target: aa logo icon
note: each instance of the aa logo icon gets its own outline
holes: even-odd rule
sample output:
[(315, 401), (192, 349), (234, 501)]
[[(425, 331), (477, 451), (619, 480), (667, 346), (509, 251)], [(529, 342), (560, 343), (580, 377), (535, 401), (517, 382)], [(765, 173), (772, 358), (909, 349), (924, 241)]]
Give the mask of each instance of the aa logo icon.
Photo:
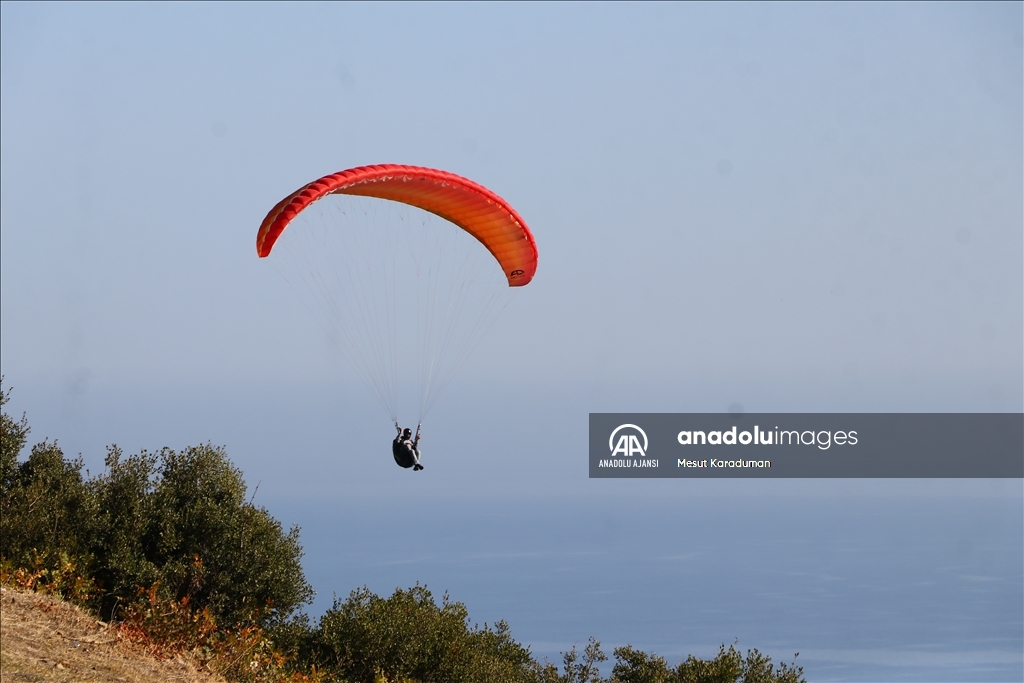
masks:
[(612, 457), (619, 455), (629, 457), (636, 455), (642, 457), (646, 457), (646, 451), (648, 447), (648, 441), (646, 433), (638, 426), (631, 424), (624, 424), (616, 428), (611, 434), (609, 440), (609, 447)]

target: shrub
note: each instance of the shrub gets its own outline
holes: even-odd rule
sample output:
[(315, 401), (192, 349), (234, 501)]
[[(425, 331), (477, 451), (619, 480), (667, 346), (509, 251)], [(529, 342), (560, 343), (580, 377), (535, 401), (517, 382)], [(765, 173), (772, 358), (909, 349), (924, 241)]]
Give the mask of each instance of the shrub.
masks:
[(57, 444), (45, 441), (33, 447), (27, 461), (20, 463), (16, 462), (17, 450), (7, 450), (10, 444), (17, 444), (17, 435), (10, 432), (13, 421), (5, 418), (3, 439), (5, 451), (3, 455), (5, 475), (0, 500), (0, 556), (21, 566), (32, 567), (41, 561), (44, 568), (56, 571), (60, 566), (62, 556), (86, 572), (91, 564), (91, 542), (95, 532), (95, 504), (81, 476), (82, 459), (66, 460)]
[(733, 644), (726, 648), (723, 644), (714, 658), (706, 660), (691, 655), (674, 669), (670, 669), (664, 659), (652, 653), (648, 654), (628, 646), (617, 648), (614, 652), (617, 661), (612, 672), (612, 683), (803, 683), (803, 668), (794, 664), (780, 663), (777, 668), (772, 663), (771, 658), (760, 653), (757, 649), (749, 650), (745, 659)]
[[(176, 451), (166, 448), (154, 455), (145, 451), (126, 457), (115, 445), (108, 449), (105, 473), (87, 481), (82, 477), (82, 459), (66, 459), (55, 441), (36, 444), (25, 462), (17, 461), (30, 433), (26, 418), (16, 421), (4, 412), (0, 417), (0, 554), (8, 580), (32, 583), (32, 587), (77, 585), (76, 594), (82, 600), (95, 581), (97, 605), (103, 618), (112, 618), (120, 605), (145, 604), (139, 589), (157, 589), (162, 600), (186, 601), (192, 611), (208, 610), (217, 623), (229, 627), (254, 625), (265, 628), (284, 623), (313, 593), (302, 572), (298, 527), (286, 532), (265, 509), (246, 502), (246, 487), (241, 472), (229, 462), (224, 449), (207, 444)], [(0, 406), (8, 403), (10, 392), (0, 389)], [(72, 569), (85, 583), (69, 575)]]
[(111, 613), (117, 603), (132, 602), (139, 586), (160, 585), (162, 598), (180, 600), (187, 597), (194, 609), (209, 609), (219, 624), (251, 623), (265, 627), (286, 620), (302, 604), (310, 600), (313, 593), (302, 572), (298, 527), (284, 533), (280, 524), (264, 509), (245, 502), (246, 487), (240, 471), (230, 463), (223, 449), (208, 444), (179, 451), (164, 448), (157, 456), (144, 451), (124, 459), (116, 446), (111, 448), (106, 459), (107, 473), (90, 483), (100, 511), (102, 536), (95, 550), (98, 560), (97, 578), (108, 590), (103, 610)]
[(420, 683), (495, 683), (530, 680), (532, 659), (528, 650), (511, 639), (507, 624), (500, 622), (494, 627), (470, 627), (465, 606), (444, 596), (438, 606), (427, 587), (417, 585), (407, 590), (398, 589), (389, 599), (380, 598), (365, 588), (353, 591), (345, 602), (335, 601), (311, 636), (313, 657), (320, 668), (339, 676), (339, 680), (372, 683), (382, 679), (388, 681), (416, 681)]

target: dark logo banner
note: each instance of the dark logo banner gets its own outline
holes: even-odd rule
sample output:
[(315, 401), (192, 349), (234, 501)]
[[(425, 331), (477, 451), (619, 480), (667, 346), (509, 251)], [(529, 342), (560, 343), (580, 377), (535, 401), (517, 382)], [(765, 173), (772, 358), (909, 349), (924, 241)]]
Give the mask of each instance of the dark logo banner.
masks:
[(856, 413), (836, 414), (814, 413), (745, 414), (705, 413), (590, 413), (589, 420), (589, 474), (591, 478), (681, 477), (800, 478), (1024, 478), (1024, 413)]

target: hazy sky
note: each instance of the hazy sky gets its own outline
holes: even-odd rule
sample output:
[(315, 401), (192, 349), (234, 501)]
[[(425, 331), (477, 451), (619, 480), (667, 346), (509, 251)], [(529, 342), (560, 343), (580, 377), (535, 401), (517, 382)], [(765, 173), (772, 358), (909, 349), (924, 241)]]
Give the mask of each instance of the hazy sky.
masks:
[(102, 395), (138, 396), (111, 411), (128, 414), (149, 399), (170, 445), (212, 439), (234, 445), (233, 431), (204, 432), (156, 398), (178, 393), (186, 404), (217, 393), (210, 422), (224, 425), (233, 406), (262, 393), (266, 410), (279, 414), (274, 392), (317, 393), (319, 405), (365, 399), (322, 332), (252, 245), (258, 223), (277, 199), (319, 175), (362, 164), (396, 162), (444, 168), (477, 180), (507, 198), (529, 222), (540, 248), (536, 280), (516, 297), (450, 391), (516, 395), (531, 406), (567, 392), (580, 398), (566, 417), (604, 410), (890, 411), (1018, 411), (1024, 409), (1022, 231), (1022, 61), (1020, 4), (748, 5), (240, 5), (2, 4), (2, 362), (17, 407), (32, 407), (38, 428), (86, 452), (126, 438), (141, 416), (108, 419), (109, 433), (95, 433)]
[[(468, 393), (492, 396), (495, 410), (545, 407), (582, 426), (587, 412), (612, 410), (883, 411), (1018, 411), (1024, 409), (1021, 4), (861, 5), (52, 5), (4, 3), (2, 13), (2, 363), (17, 406), (32, 407), (37, 427), (89, 454), (137, 429), (147, 400), (162, 430), (136, 446), (205, 440), (238, 443), (228, 424), (242, 403), (254, 421), (233, 431), (271, 428), (274, 415), (311, 409), (273, 396), (295, 391), (331, 414), (368, 397), (276, 271), (254, 255), (255, 230), (268, 209), (289, 191), (325, 173), (368, 163), (396, 162), (450, 169), (495, 189), (524, 215), (540, 244), (539, 275), (515, 299), (450, 390), (449, 408)], [(177, 408), (207, 402), (201, 413), (220, 429), (206, 433)], [(440, 402), (435, 428), (460, 429)], [(283, 432), (309, 428), (280, 419)]]
[[(132, 451), (205, 442), (222, 443), (273, 512), (290, 524), (288, 500), (442, 501), (457, 497), (575, 497), (596, 506), (604, 497), (623, 507), (653, 496), (904, 494), (1022, 498), (1020, 482), (778, 482), (589, 481), (586, 456), (587, 413), (605, 411), (1024, 411), (1024, 142), (1021, 3), (959, 4), (100, 4), (0, 4), (0, 354), (14, 414), (27, 411), (34, 439), (55, 438), (96, 472), (110, 442)], [(438, 167), (477, 180), (507, 199), (530, 224), (540, 249), (538, 276), (512, 302), (431, 414), (423, 473), (400, 472), (389, 459), (389, 421), (273, 267), (255, 257), (254, 236), (267, 210), (296, 187), (328, 173), (375, 162)], [(307, 543), (308, 562), (331, 563), (329, 551)], [(994, 545), (1021, 544), (1018, 519)], [(345, 592), (365, 579), (317, 588)]]

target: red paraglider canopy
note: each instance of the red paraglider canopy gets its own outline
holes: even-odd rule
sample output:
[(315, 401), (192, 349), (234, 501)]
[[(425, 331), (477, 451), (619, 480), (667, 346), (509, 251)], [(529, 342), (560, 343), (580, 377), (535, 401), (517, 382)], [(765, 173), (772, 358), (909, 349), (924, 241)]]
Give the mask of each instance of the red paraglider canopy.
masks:
[(529, 229), (519, 214), (500, 197), (483, 186), (460, 176), (440, 170), (405, 165), (385, 164), (353, 168), (325, 176), (301, 188), (277, 204), (262, 222), (256, 240), (257, 253), (262, 258), (269, 255), (276, 241), (294, 217), (311, 204), (329, 194), (359, 195), (395, 201), (414, 206), (442, 217), (470, 233), (485, 246), (500, 264), (511, 287), (527, 285), (536, 273), (538, 252), (535, 241)]

